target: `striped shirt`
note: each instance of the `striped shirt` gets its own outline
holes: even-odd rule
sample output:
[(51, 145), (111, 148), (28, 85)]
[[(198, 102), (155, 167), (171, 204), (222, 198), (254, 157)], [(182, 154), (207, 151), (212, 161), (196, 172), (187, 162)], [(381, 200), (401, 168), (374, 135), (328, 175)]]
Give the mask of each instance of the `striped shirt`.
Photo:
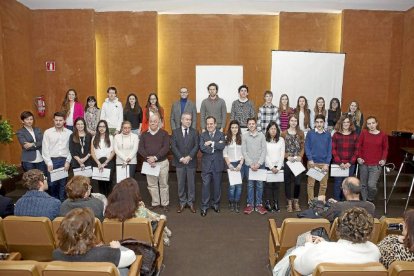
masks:
[(286, 111), (281, 111), (280, 114), (280, 127), (281, 131), (283, 131), (289, 128), (289, 116), (294, 113), (292, 108), (288, 108), (290, 109)]

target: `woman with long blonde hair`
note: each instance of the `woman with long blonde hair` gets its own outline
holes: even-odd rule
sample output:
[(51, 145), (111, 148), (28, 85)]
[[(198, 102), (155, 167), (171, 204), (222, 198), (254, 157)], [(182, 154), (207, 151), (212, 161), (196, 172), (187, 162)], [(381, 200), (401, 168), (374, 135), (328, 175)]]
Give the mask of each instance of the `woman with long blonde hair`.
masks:
[(278, 110), (279, 114), (280, 127), (281, 131), (287, 130), (286, 129), (290, 126), (288, 125), (289, 117), (290, 115), (294, 113), (292, 108), (289, 105), (289, 98), (287, 94), (282, 94), (280, 97)]

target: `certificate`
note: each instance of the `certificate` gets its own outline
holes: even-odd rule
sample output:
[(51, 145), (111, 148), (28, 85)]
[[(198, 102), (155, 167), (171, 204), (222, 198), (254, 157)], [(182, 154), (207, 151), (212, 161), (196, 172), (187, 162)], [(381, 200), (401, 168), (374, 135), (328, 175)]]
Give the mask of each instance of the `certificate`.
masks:
[(158, 177), (160, 173), (160, 165), (158, 164), (157, 163), (155, 167), (151, 167), (151, 165), (147, 162), (143, 162), (141, 173), (143, 174), (150, 175)]
[(292, 172), (295, 176), (295, 177), (299, 175), (301, 173), (305, 171), (306, 169), (300, 161), (293, 162), (289, 161), (286, 162), (286, 163), (289, 167)]
[(73, 172), (75, 176), (79, 176), (77, 175), (88, 177), (92, 177), (92, 167), (90, 166), (86, 166), (88, 167), (84, 167), (82, 171), (82, 168), (79, 168), (73, 169)]
[(324, 172), (320, 169), (316, 167), (312, 168), (310, 168), (307, 173), (307, 175), (313, 178), (318, 181), (321, 181), (326, 174), (325, 172)]
[(102, 172), (100, 172), (98, 167), (93, 167), (92, 178), (92, 179), (104, 181), (110, 181), (110, 169), (104, 168)]
[(284, 182), (284, 172), (283, 170), (279, 170), (276, 174), (271, 171), (267, 171), (267, 177), (266, 182)]
[(257, 171), (253, 171), (250, 167), (249, 170), (249, 180), (260, 181), (266, 181), (267, 177), (267, 170), (263, 169), (258, 169)]
[(242, 184), (241, 172), (239, 171), (233, 171), (229, 169), (227, 170), (229, 179), (230, 186), (236, 185), (238, 184)]
[(116, 167), (117, 183), (118, 183), (125, 179), (129, 177), (129, 166), (122, 167), (122, 165), (117, 165)]
[(331, 167), (331, 176), (334, 177), (348, 177), (349, 175), (349, 168), (344, 169), (340, 168), (340, 166), (336, 164), (332, 164)]
[(61, 179), (69, 177), (68, 176), (68, 172), (63, 168), (65, 167), (62, 167), (51, 171), (50, 174), (50, 181), (52, 182), (57, 181)]

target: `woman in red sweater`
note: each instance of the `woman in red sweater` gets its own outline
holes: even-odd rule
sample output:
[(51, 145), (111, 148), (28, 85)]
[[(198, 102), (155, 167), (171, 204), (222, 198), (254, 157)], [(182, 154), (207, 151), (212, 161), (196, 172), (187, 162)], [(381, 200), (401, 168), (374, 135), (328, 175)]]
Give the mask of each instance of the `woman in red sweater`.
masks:
[(385, 165), (388, 152), (388, 136), (378, 128), (378, 121), (374, 116), (367, 117), (365, 129), (361, 132), (359, 139), (359, 146), (358, 161), (360, 170), (361, 188), (362, 200), (374, 201), (377, 191), (377, 185), (381, 172), (381, 167)]

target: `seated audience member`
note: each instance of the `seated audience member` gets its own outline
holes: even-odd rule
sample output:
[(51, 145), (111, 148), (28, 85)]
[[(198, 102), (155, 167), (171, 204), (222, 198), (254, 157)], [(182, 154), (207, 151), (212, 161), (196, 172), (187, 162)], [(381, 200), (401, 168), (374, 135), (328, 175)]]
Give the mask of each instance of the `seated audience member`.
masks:
[(37, 169), (33, 169), (28, 171), (23, 174), (23, 178), (24, 184), (22, 185), (29, 190), (16, 202), (15, 209), (15, 216), (22, 216), (47, 217), (52, 220), (58, 216), (61, 203), (58, 199), (52, 197), (47, 193), (45, 192), (48, 188), (47, 178), (44, 176), (43, 172)]
[[(160, 219), (166, 219), (166, 215), (160, 215), (147, 209), (143, 203), (138, 184), (136, 180), (132, 178), (126, 178), (114, 186), (113, 190), (108, 198), (108, 204), (105, 213), (105, 218), (112, 219), (116, 219), (120, 221), (124, 221), (131, 218), (147, 218), (151, 223), (151, 225), (156, 225)], [(170, 243), (169, 238), (171, 235), (171, 231), (165, 226), (163, 236), (164, 244), (168, 246)]]
[(338, 217), (346, 210), (355, 207), (360, 207), (365, 209), (370, 215), (375, 216), (375, 207), (373, 203), (365, 201), (360, 201), (361, 187), (360, 182), (358, 178), (354, 177), (346, 177), (342, 183), (341, 189), (342, 189), (344, 196), (346, 200), (341, 202), (331, 198), (325, 203), (325, 196), (318, 197), (318, 200), (314, 201), (313, 213), (315, 218), (322, 217), (327, 219), (332, 222)]
[(99, 244), (97, 244), (94, 232), (95, 218), (93, 212), (90, 208), (75, 208), (68, 213), (63, 220), (57, 231), (58, 239), (57, 248), (53, 252), (53, 260), (76, 262), (108, 262), (112, 263), (119, 268), (125, 268), (130, 266), (136, 259), (135, 253), (131, 250), (121, 246), (119, 241), (111, 241), (110, 246)]
[[(7, 217), (7, 216), (15, 214), (14, 213), (14, 204), (11, 198), (0, 195), (0, 217), (3, 218)], [(0, 182), (0, 190), (1, 188), (2, 184)]]
[(402, 224), (402, 235), (389, 235), (382, 240), (378, 245), (381, 254), (380, 261), (387, 269), (394, 261), (414, 261), (414, 209), (410, 209), (404, 213), (404, 221)]
[(75, 208), (80, 208), (89, 207), (93, 211), (95, 216), (101, 221), (103, 221), (104, 203), (99, 199), (95, 198), (91, 196), (91, 191), (90, 178), (83, 176), (74, 176), (68, 183), (65, 188), (68, 198), (61, 204), (60, 211), (60, 216), (64, 216), (71, 210)]
[(323, 263), (354, 264), (361, 264), (371, 262), (379, 262), (380, 254), (378, 247), (368, 240), (374, 228), (374, 219), (364, 208), (355, 207), (345, 211), (338, 221), (337, 235), (339, 236), (338, 242), (329, 242), (320, 237), (316, 236), (308, 235), (304, 246), (300, 246), (296, 248), (284, 257), (275, 267), (273, 271), (273, 275), (284, 275), (288, 269), (289, 265), (289, 255), (295, 255), (294, 269), (302, 275), (311, 275), (318, 264)]

